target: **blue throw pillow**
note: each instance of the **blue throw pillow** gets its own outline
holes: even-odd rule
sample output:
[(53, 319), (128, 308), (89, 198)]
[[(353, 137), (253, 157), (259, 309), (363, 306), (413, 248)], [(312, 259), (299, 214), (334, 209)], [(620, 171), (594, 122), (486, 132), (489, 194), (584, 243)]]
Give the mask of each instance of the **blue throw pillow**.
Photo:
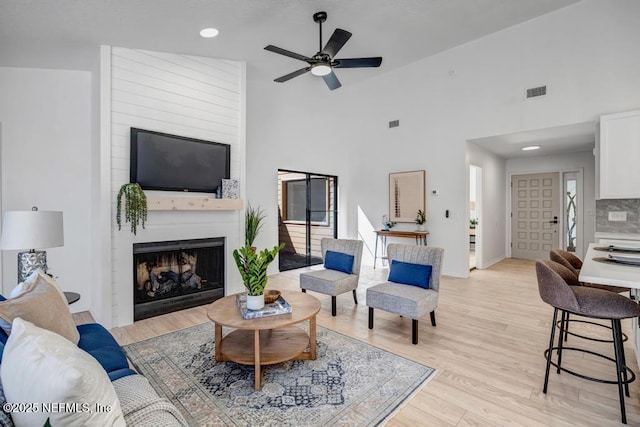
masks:
[(388, 281), (403, 284), (416, 286), (427, 289), (429, 288), (430, 279), (432, 271), (432, 266), (430, 265), (415, 264), (392, 260), (389, 274)]
[(324, 268), (340, 271), (351, 275), (353, 268), (354, 256), (348, 254), (337, 252), (327, 250), (325, 254), (324, 263)]

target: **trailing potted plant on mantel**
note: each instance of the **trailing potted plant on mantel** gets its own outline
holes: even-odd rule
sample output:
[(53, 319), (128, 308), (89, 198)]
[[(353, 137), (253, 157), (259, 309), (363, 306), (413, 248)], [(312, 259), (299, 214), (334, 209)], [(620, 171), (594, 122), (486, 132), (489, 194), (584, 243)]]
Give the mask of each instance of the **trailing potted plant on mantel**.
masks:
[(117, 196), (117, 208), (116, 219), (119, 231), (121, 228), (121, 219), (122, 201), (123, 195), (125, 198), (125, 203), (124, 207), (125, 213), (125, 221), (131, 223), (131, 232), (135, 235), (137, 231), (137, 226), (140, 224), (144, 230), (147, 217), (147, 199), (144, 192), (138, 183), (126, 183), (121, 186)]

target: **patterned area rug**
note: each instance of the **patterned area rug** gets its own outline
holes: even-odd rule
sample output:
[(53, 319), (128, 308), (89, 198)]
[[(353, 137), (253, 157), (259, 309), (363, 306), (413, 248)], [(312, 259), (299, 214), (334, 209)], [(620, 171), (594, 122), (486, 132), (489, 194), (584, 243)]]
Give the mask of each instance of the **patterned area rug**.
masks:
[(433, 374), (433, 369), (335, 332), (317, 327), (317, 359), (313, 361), (292, 361), (269, 366), (265, 369), (262, 389), (254, 391), (254, 367), (228, 362), (214, 362), (214, 326), (210, 322), (189, 328), (125, 346), (126, 353), (139, 372), (145, 375), (159, 394), (166, 396), (173, 402), (193, 426), (307, 426), (342, 425), (363, 426), (380, 424)]

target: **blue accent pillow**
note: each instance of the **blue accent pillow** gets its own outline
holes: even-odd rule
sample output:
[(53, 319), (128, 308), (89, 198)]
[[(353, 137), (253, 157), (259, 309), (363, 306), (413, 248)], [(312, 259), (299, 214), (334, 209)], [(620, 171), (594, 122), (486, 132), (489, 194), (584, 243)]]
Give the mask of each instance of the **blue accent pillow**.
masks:
[(391, 282), (415, 286), (427, 289), (429, 288), (430, 279), (432, 271), (432, 266), (430, 265), (415, 264), (392, 260), (388, 280)]
[[(4, 330), (0, 329), (0, 363), (1, 361), (2, 353), (4, 348), (4, 344), (6, 344), (8, 337)], [(2, 301), (6, 301), (6, 298), (2, 295), (0, 293), (0, 302)]]
[(324, 263), (324, 268), (340, 271), (351, 275), (353, 268), (354, 256), (348, 254), (337, 252), (327, 250), (325, 254)]

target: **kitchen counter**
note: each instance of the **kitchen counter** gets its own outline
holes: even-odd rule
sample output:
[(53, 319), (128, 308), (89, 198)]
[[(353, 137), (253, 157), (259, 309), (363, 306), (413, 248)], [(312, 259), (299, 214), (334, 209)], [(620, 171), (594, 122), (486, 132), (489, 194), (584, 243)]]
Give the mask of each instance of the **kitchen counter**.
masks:
[[(600, 247), (611, 242), (620, 242), (635, 247), (640, 246), (640, 242), (633, 242), (631, 239), (609, 238), (602, 236), (596, 236), (604, 240), (609, 240), (609, 242), (591, 243), (588, 248), (579, 276), (579, 280), (583, 282), (597, 283), (601, 284), (627, 287), (631, 288), (631, 294), (636, 302), (640, 301), (640, 267), (625, 265), (610, 264), (594, 261), (594, 258), (606, 257), (608, 253), (594, 250), (595, 247)], [(637, 360), (640, 365), (640, 324), (638, 319), (634, 318), (631, 322), (632, 337)], [(627, 256), (639, 256), (636, 254), (630, 254)], [(609, 236), (614, 233), (608, 233)], [(616, 237), (620, 237), (619, 233)]]
[(640, 241), (640, 234), (634, 233), (622, 233), (600, 232), (596, 232), (594, 236), (596, 240), (601, 239), (629, 240), (636, 240)]

